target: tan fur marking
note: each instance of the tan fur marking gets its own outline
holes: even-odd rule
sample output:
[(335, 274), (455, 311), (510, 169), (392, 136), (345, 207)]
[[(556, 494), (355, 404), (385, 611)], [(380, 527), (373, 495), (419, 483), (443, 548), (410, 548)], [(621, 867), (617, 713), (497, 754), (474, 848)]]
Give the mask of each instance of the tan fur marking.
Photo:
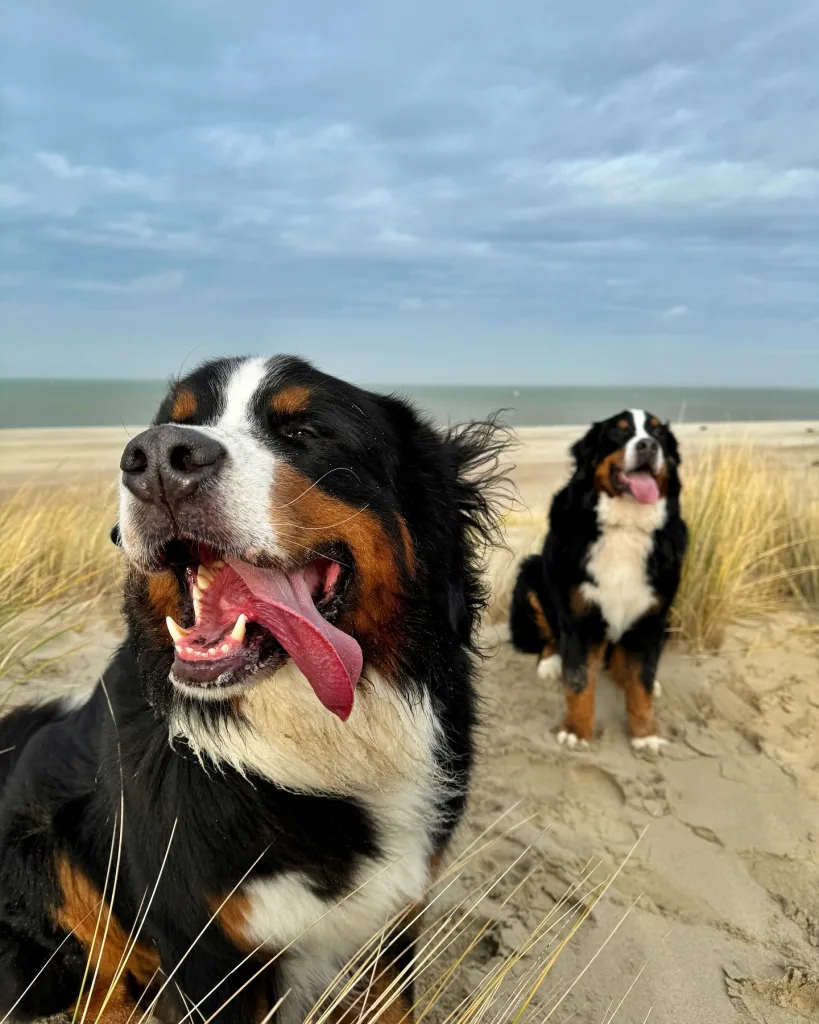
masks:
[(227, 897), (221, 896), (209, 897), (207, 901), (212, 914), (216, 915), (216, 919), (222, 929), (236, 947), (244, 951), (254, 949), (256, 944), (248, 941), (247, 937), (250, 912), (250, 905), (247, 896), (240, 890)]
[(653, 697), (646, 690), (641, 680), (641, 662), (618, 645), (613, 652), (610, 668), (610, 673), (615, 682), (624, 689), (630, 736), (637, 738), (657, 735), (657, 727), (653, 711)]
[[(124, 1024), (135, 1005), (128, 993), (126, 983), (128, 976), (144, 988), (149, 985), (159, 969), (159, 958), (156, 952), (147, 945), (137, 943), (130, 954), (119, 981), (114, 983), (131, 940), (118, 920), (111, 913), (106, 935), (106, 924), (109, 920), (110, 908), (96, 887), (79, 868), (72, 864), (66, 855), (58, 855), (56, 863), (57, 880), (62, 894), (62, 903), (53, 913), (53, 918), (58, 927), (72, 934), (85, 949), (91, 967), (89, 978), (98, 970), (97, 982), (91, 997), (89, 1019), (98, 1020), (103, 1024)], [(102, 1016), (98, 1016), (108, 992), (114, 989)], [(83, 1011), (89, 994), (86, 990), (79, 1002)]]
[(657, 428), (659, 425), (659, 421), (656, 417), (652, 416), (649, 421), (649, 425), (653, 428)]
[(625, 449), (619, 449), (602, 460), (595, 471), (595, 488), (598, 493), (604, 492), (613, 497), (621, 496), (612, 483), (617, 469), (622, 469), (625, 457)]
[(175, 396), (171, 416), (174, 421), (182, 421), (190, 418), (195, 415), (197, 408), (197, 403), (195, 395), (188, 389), (186, 388), (179, 391)]
[(311, 393), (308, 387), (301, 385), (294, 385), (279, 392), (272, 397), (271, 405), (274, 411), (283, 415), (293, 415), (307, 410)]
[(157, 622), (164, 630), (164, 619), (170, 614), (178, 623), (182, 616), (179, 587), (175, 577), (169, 570), (164, 572), (149, 573), (147, 577), (148, 595), (149, 601)]
[(623, 418), (618, 421), (618, 427), (623, 430), (628, 429), (629, 423), (627, 419)]
[(667, 464), (664, 462), (662, 467), (657, 474), (656, 478), (660, 495), (667, 498), (669, 486), (669, 474)]
[(595, 697), (597, 676), (604, 657), (605, 644), (589, 650), (587, 661), (587, 683), (579, 694), (566, 685), (564, 692), (566, 697), (566, 715), (558, 729), (575, 734), (580, 739), (590, 742), (593, 736), (595, 712)]
[(535, 623), (541, 638), (548, 645), (554, 645), (554, 636), (543, 609), (540, 601), (534, 590), (527, 590), (527, 600), (532, 610)]
[(572, 613), (579, 618), (585, 616), (589, 610), (589, 603), (583, 594), (580, 586), (572, 586), (569, 592), (569, 603)]
[(401, 535), (404, 548), (405, 563), (409, 572), (414, 573), (416, 565), (416, 557), (414, 544), (408, 527), (402, 516), (396, 513), (396, 518)]
[(388, 535), (378, 517), (366, 509), (359, 509), (329, 495), (292, 467), (283, 464), (278, 471), (271, 512), (273, 523), (282, 545), (294, 558), (301, 559), (310, 550), (330, 541), (344, 541), (353, 553), (356, 565), (355, 593), (351, 607), (340, 623), (341, 628), (350, 628), (359, 640), (367, 644), (367, 660), (382, 671), (393, 670), (401, 639), (398, 625), (404, 588), (399, 555), (394, 540)]

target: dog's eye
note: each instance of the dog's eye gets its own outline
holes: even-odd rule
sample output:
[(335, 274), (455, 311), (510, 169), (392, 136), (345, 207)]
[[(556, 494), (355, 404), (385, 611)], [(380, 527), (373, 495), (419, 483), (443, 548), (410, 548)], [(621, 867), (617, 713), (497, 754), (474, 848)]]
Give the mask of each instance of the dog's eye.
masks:
[(317, 437), (317, 433), (312, 428), (301, 425), (285, 425), (281, 430), (281, 435), (290, 440), (294, 440), (305, 441)]

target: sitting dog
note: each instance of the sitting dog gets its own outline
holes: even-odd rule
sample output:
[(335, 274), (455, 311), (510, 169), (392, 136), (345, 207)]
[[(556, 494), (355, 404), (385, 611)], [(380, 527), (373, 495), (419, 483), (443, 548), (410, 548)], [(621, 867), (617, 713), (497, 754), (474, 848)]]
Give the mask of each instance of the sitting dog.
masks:
[[(0, 723), (0, 1017), (25, 1021), (67, 1010), (90, 1022), (213, 1020), (226, 1024), (267, 1020), (279, 1000), (278, 1020), (299, 1022), (351, 958), (400, 912), (420, 905), (464, 806), (473, 754), (476, 629), (486, 596), (480, 576), (482, 544), (495, 534), (497, 520), (490, 496), (503, 439), (491, 423), (439, 431), (401, 400), (360, 390), (292, 357), (219, 359), (173, 384), (151, 428), (129, 442), (122, 457), (120, 518), (113, 535), (127, 557), (124, 603), (127, 637), (87, 700), (18, 707)], [(398, 1001), (402, 1020), (411, 1010), (412, 921), (380, 941), (383, 954), (370, 989)]]
[(653, 713), (656, 668), (667, 636), (669, 611), (678, 588), (688, 532), (680, 513), (679, 451), (674, 434), (654, 416), (641, 410), (629, 410), (591, 427), (587, 434), (570, 449), (576, 466), (569, 483), (551, 501), (549, 529), (541, 555), (529, 557), (522, 563), (513, 595), (510, 624), (512, 641), (520, 651), (539, 654), (538, 674), (543, 678), (563, 678), (567, 707), (565, 718), (557, 730), (557, 742), (572, 747), (590, 742), (593, 731), (597, 671), (606, 660), (613, 678), (624, 689), (632, 748), (658, 752), (662, 744)]

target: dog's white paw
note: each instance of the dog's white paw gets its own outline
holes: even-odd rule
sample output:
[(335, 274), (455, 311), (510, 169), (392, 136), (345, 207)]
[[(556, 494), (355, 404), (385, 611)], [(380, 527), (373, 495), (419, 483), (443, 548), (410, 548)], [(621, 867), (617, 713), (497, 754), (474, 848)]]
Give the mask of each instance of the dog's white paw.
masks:
[(567, 730), (561, 729), (556, 733), (556, 739), (558, 744), (566, 747), (570, 750), (581, 750), (588, 749), (589, 745), (587, 741), (578, 737), (577, 735)]
[(661, 697), (663, 692), (663, 688), (661, 683), (659, 680), (655, 679), (653, 686), (652, 694), (655, 699)]
[(657, 735), (642, 737), (633, 737), (631, 740), (631, 747), (636, 752), (642, 752), (647, 751), (655, 755), (659, 755), (664, 747), (668, 745), (668, 741)]
[(537, 667), (537, 674), (539, 678), (545, 681), (552, 681), (560, 679), (562, 675), (562, 659), (560, 655), (555, 653), (539, 661)]

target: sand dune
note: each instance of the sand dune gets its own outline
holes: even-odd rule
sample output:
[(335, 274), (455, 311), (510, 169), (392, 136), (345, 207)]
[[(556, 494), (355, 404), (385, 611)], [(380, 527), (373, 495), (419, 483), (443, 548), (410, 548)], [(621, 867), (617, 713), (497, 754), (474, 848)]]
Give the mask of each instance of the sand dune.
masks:
[[(558, 748), (549, 732), (563, 708), (560, 689), (536, 679), (533, 659), (513, 652), (500, 630), (487, 626), (486, 643), (493, 652), (483, 668), (481, 686), (485, 701), (480, 758), (468, 818), (457, 839), (460, 850), (486, 830), (498, 840), (472, 859), (442, 901), (452, 906), (474, 886), (521, 858), (515, 869), (472, 914), (476, 927), (496, 916), (431, 1019), (439, 1021), (532, 930), (591, 864), (597, 882), (613, 871), (641, 839), (613, 886), (567, 947), (535, 1000), (544, 1013), (589, 964), (623, 915), (628, 915), (551, 1019), (601, 1024), (618, 1005), (616, 1024), (741, 1024), (798, 1024), (819, 1020), (819, 639), (816, 617), (782, 617), (735, 629), (720, 656), (693, 658), (678, 648), (667, 651), (660, 666), (664, 692), (657, 705), (661, 727), (672, 742), (662, 759), (635, 758), (625, 738), (622, 697), (604, 680), (600, 688), (597, 735), (590, 751), (577, 754)], [(125, 431), (7, 432), (0, 439), (3, 484), (35, 473), (63, 477), (68, 473), (114, 474)], [(681, 428), (685, 457), (710, 440), (750, 441), (795, 470), (819, 474), (819, 426), (782, 423)], [(540, 510), (566, 473), (566, 448), (579, 431), (563, 427), (522, 430), (515, 477), (525, 501)], [(87, 646), (37, 675), (24, 689), (29, 695), (91, 684), (117, 642), (117, 635), (98, 622), (80, 638)], [(530, 869), (535, 872), (502, 910), (501, 903)], [(531, 819), (507, 835), (510, 821)], [(492, 822), (516, 804), (502, 825)], [(67, 650), (79, 638), (61, 638)]]

